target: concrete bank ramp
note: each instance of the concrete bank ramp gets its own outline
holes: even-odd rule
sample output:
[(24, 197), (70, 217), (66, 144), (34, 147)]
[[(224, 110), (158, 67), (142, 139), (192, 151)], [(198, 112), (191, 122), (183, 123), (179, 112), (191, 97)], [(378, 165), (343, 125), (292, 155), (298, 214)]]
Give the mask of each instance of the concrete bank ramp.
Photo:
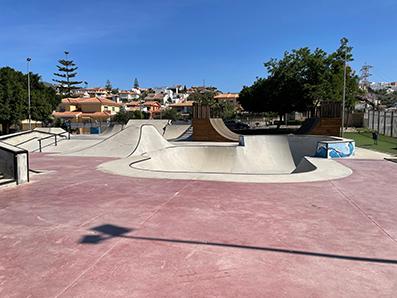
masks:
[(113, 134), (118, 132), (122, 130), (124, 127), (124, 125), (118, 124), (114, 124), (112, 125), (111, 125), (103, 131), (103, 132), (99, 135), (104, 137), (113, 135)]
[(188, 132), (188, 131), (191, 127), (191, 125), (183, 124), (179, 124), (175, 125), (171, 124), (172, 125), (167, 126), (166, 130), (164, 135), (163, 135), (165, 139), (170, 140), (175, 140), (181, 137), (186, 133)]
[[(288, 136), (282, 135), (260, 136), (245, 136), (245, 146), (238, 146), (234, 145), (226, 146), (207, 145), (187, 146), (169, 143), (152, 127), (142, 127), (142, 134), (135, 151), (126, 158), (113, 161), (102, 164), (98, 168), (106, 172), (135, 177), (179, 179), (191, 179), (225, 181), (242, 182), (287, 182), (320, 181), (345, 177), (351, 174), (351, 170), (335, 161), (305, 157), (302, 148), (298, 148), (298, 154), (303, 156), (297, 164), (294, 160), (295, 149)], [(308, 153), (312, 152), (316, 148), (309, 148)]]
[(155, 120), (151, 119), (147, 119), (137, 120), (133, 119), (128, 121), (127, 126), (131, 126), (140, 127), (143, 125), (151, 125), (156, 128), (160, 135), (162, 135), (165, 139), (170, 140), (174, 140), (180, 137), (188, 131), (191, 126), (192, 125), (184, 124), (178, 124), (174, 125), (171, 120), (163, 119), (157, 119)]
[(157, 120), (151, 119), (132, 119), (130, 120), (129, 120), (126, 126), (128, 127), (131, 126), (140, 127), (144, 125), (151, 125), (155, 127), (162, 136), (164, 130), (163, 129), (170, 124), (170, 120), (166, 119), (155, 119)]
[[(124, 129), (118, 131), (105, 137), (100, 139), (95, 143), (87, 147), (81, 148), (77, 150), (64, 152), (64, 155), (77, 156), (109, 157), (121, 158), (129, 156), (136, 151), (141, 135), (141, 129), (147, 126), (152, 128), (152, 130), (156, 131), (157, 136), (155, 142), (159, 139), (163, 139), (161, 135), (163, 132), (163, 128), (168, 124), (169, 120), (131, 120), (125, 125)], [(81, 143), (83, 143), (83, 139), (89, 140), (90, 136), (81, 136)]]
[(150, 126), (156, 130), (158, 135), (161, 135), (165, 126), (170, 130), (170, 136), (177, 136), (185, 131), (185, 127), (175, 129), (173, 125), (168, 125), (169, 120), (131, 120), (124, 126), (115, 125), (103, 133), (98, 135), (72, 135), (70, 140), (58, 144), (58, 146), (49, 146), (44, 148), (42, 152), (50, 152), (73, 156), (115, 157), (122, 158), (131, 154), (137, 146), (141, 127)]
[(38, 128), (34, 128), (34, 131), (42, 132), (52, 134), (63, 134), (67, 132), (62, 128), (60, 127), (36, 127)]
[(72, 152), (65, 152), (64, 155), (79, 156), (111, 157), (125, 157), (135, 150), (133, 149), (137, 146), (140, 132), (140, 129), (133, 125), (124, 127), (124, 129), (96, 142), (92, 145)]
[(140, 156), (144, 154), (150, 154), (154, 152), (162, 152), (162, 150), (174, 146), (166, 140), (153, 125), (143, 125), (140, 129), (140, 133), (139, 138), (135, 147), (133, 151), (129, 155), (128, 157), (135, 156)]

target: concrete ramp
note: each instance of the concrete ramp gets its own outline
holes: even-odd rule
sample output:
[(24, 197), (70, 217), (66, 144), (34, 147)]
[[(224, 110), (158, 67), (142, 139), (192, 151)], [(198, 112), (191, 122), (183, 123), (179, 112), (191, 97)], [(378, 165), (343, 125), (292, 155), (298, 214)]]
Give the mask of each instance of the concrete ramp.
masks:
[(33, 131), (44, 132), (44, 133), (55, 134), (63, 134), (67, 132), (62, 128), (60, 127), (36, 127), (38, 128), (34, 128)]
[(140, 127), (144, 125), (151, 125), (155, 127), (161, 135), (162, 135), (164, 131), (164, 127), (170, 125), (170, 120), (166, 119), (133, 119), (129, 120), (126, 126), (128, 127), (131, 126)]
[(125, 157), (129, 155), (134, 149), (138, 143), (140, 131), (135, 125), (131, 125), (126, 127), (122, 130), (106, 138), (101, 140), (90, 146), (73, 152), (65, 153), (65, 155), (78, 156), (85, 156), (108, 157)]
[(163, 135), (165, 139), (170, 140), (175, 140), (183, 136), (191, 127), (191, 125), (187, 125), (183, 124), (182, 125), (178, 124), (179, 125), (171, 125), (167, 126), (166, 130), (164, 135)]
[(128, 156), (133, 156), (151, 153), (152, 152), (157, 152), (161, 150), (172, 146), (158, 131), (154, 126), (150, 125), (143, 125), (140, 129), (140, 133), (138, 141), (135, 148)]
[(166, 126), (170, 131), (167, 137), (172, 137), (179, 136), (179, 133), (183, 134), (188, 127), (184, 125), (176, 128), (172, 125), (168, 125), (168, 120), (131, 120), (124, 127), (117, 125), (109, 128), (109, 130), (100, 135), (72, 135), (70, 140), (58, 144), (58, 146), (47, 146), (42, 151), (74, 156), (86, 156), (109, 157), (125, 157), (131, 154), (135, 149), (139, 141), (141, 133), (141, 128), (148, 126), (152, 127), (162, 139), (163, 127)]
[[(163, 140), (166, 142), (162, 136), (164, 126), (168, 125), (168, 120), (130, 120), (124, 128), (105, 138), (100, 140), (94, 144), (84, 148), (70, 152), (65, 153), (65, 155), (80, 156), (110, 157), (121, 158), (129, 156), (136, 152), (139, 144), (143, 152), (145, 147), (153, 148), (152, 147), (158, 148), (156, 144)], [(86, 139), (89, 139), (89, 136), (85, 136)]]
[(125, 125), (118, 124), (115, 124), (111, 125), (99, 135), (106, 137), (106, 136), (110, 136), (120, 131), (124, 128)]
[(226, 126), (222, 118), (210, 118), (209, 120), (212, 126), (222, 137), (231, 141), (238, 142), (239, 140), (240, 135), (233, 132)]

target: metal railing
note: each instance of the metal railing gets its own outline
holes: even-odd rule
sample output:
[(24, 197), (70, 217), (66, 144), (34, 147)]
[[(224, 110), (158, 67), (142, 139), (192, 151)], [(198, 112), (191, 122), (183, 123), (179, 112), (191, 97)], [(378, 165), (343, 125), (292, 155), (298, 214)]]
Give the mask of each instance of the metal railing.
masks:
[[(42, 152), (42, 147), (43, 149), (42, 142), (44, 140), (48, 140), (46, 139), (54, 138), (54, 146), (57, 146), (58, 144), (58, 137), (67, 138), (69, 141), (70, 139), (70, 132), (68, 131), (60, 134), (53, 134), (49, 136), (38, 139), (39, 147), (39, 152)], [(46, 146), (53, 145), (51, 144), (50, 144)], [(63, 135), (66, 134), (67, 134), (67, 136)]]

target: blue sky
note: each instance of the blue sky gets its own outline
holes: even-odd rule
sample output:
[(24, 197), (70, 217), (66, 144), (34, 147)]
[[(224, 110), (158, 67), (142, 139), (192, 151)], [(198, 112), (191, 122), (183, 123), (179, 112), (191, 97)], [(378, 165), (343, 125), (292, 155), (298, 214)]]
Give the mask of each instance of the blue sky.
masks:
[(68, 50), (79, 67), (79, 78), (88, 82), (89, 86), (102, 86), (108, 78), (116, 88), (130, 88), (136, 76), (143, 87), (179, 84), (202, 85), (205, 78), (206, 85), (216, 86), (223, 91), (239, 92), (243, 85), (251, 84), (257, 76), (265, 76), (263, 63), (273, 57), (278, 58), (287, 50), (307, 46), (312, 48), (319, 47), (329, 52), (337, 48), (341, 37), (346, 36), (354, 48), (355, 61), (351, 64), (357, 71), (365, 62), (374, 66), (372, 81), (397, 81), (397, 61), (396, 57), (397, 39), (394, 35), (397, 27), (397, 0), (332, 0), (295, 1), (291, 0), (268, 1), (264, 0), (227, 1), (223, 0), (175, 0), (137, 1), (118, 0), (108, 1), (98, 0), (70, 1), (38, 0), (0, 0), (0, 66), (10, 66), (25, 72), (27, 56), (32, 57), (31, 71), (41, 74), (45, 81), (51, 81), (57, 60), (63, 57), (63, 51)]

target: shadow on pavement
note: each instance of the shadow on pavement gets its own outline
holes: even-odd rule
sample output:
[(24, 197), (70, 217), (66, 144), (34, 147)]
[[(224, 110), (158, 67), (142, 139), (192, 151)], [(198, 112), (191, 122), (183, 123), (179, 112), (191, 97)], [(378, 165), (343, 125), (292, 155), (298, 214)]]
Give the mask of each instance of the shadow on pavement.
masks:
[(79, 243), (84, 244), (98, 244), (104, 241), (114, 238), (122, 238), (134, 240), (158, 242), (176, 243), (183, 244), (209, 246), (216, 247), (241, 249), (271, 252), (317, 257), (337, 259), (375, 263), (396, 264), (397, 266), (397, 260), (393, 259), (384, 259), (367, 257), (363, 257), (314, 252), (291, 249), (284, 248), (268, 247), (246, 245), (226, 243), (211, 242), (194, 240), (171, 239), (152, 237), (136, 236), (126, 235), (130, 232), (135, 230), (108, 224), (98, 226), (91, 229), (93, 231), (101, 233), (97, 235), (85, 235), (80, 239)]

